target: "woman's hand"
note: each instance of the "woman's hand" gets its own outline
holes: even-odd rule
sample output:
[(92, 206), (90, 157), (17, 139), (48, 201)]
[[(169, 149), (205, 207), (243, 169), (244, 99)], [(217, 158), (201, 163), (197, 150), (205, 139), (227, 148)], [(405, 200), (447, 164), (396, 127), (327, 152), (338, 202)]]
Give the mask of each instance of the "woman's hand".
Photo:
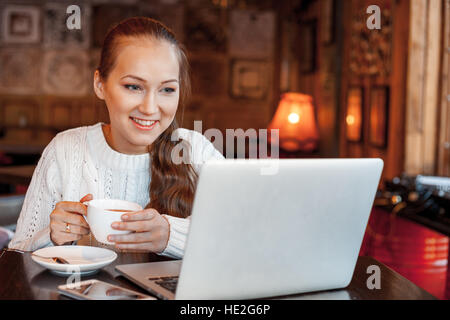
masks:
[(92, 194), (88, 194), (81, 199), (80, 202), (70, 202), (66, 201), (58, 202), (55, 207), (50, 216), (50, 239), (57, 245), (61, 245), (79, 240), (85, 235), (89, 234), (89, 226), (83, 216), (87, 214), (87, 207), (82, 202), (93, 200)]
[(154, 252), (159, 253), (165, 250), (169, 239), (169, 231), (170, 227), (168, 221), (154, 209), (145, 209), (141, 211), (131, 213), (127, 213), (121, 216), (122, 221), (113, 223), (111, 228), (118, 230), (134, 231), (132, 233), (123, 235), (109, 235), (108, 240), (116, 243), (116, 247), (119, 249), (130, 249)]

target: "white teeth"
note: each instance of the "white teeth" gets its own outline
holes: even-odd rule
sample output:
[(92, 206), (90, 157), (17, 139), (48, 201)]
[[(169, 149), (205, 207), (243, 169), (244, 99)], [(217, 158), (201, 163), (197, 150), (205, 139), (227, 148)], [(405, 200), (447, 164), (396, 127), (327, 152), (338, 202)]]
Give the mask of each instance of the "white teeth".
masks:
[(156, 121), (152, 121), (142, 120), (136, 118), (132, 118), (132, 120), (139, 124), (143, 126), (149, 126), (153, 125)]

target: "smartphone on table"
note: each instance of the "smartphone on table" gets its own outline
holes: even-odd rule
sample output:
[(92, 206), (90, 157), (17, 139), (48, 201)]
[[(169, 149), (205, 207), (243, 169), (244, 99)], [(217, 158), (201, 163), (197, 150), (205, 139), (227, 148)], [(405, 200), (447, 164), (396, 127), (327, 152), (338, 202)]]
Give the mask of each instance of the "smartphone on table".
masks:
[(105, 282), (96, 279), (92, 279), (75, 283), (58, 286), (58, 292), (63, 295), (67, 296), (74, 299), (83, 300), (158, 300), (154, 297), (150, 296), (131, 290), (127, 289)]

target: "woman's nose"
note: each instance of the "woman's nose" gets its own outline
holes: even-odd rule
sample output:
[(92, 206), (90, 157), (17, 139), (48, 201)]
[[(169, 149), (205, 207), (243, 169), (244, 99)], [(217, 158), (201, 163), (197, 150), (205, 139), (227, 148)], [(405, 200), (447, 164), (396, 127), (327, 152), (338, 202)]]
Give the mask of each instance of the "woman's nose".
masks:
[(157, 102), (155, 95), (152, 93), (148, 93), (144, 98), (138, 109), (141, 113), (146, 114), (152, 114), (157, 112), (159, 108)]

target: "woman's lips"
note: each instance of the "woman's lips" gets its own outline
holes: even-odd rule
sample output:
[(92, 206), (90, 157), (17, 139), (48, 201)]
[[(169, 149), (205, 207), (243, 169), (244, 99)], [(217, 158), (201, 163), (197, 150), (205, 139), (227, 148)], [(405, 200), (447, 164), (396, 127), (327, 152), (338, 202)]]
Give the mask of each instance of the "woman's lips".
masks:
[(149, 131), (152, 130), (159, 121), (157, 120), (143, 120), (138, 118), (130, 117), (130, 119), (135, 126), (136, 127), (141, 130)]

